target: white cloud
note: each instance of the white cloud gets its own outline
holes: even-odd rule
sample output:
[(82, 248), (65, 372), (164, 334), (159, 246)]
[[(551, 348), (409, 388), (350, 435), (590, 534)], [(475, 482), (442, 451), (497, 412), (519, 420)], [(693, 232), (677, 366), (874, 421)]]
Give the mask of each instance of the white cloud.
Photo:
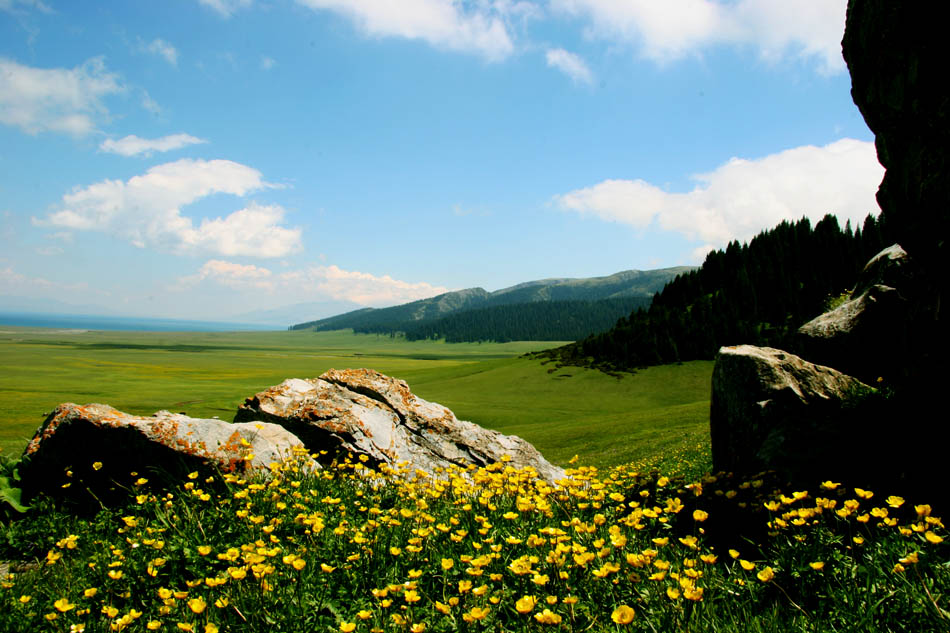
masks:
[(576, 83), (585, 83), (590, 84), (593, 80), (593, 76), (583, 59), (571, 52), (559, 48), (547, 50), (546, 57), (548, 66), (556, 68), (566, 74)]
[(5, 295), (38, 296), (47, 296), (48, 298), (59, 299), (63, 298), (62, 292), (74, 292), (81, 293), (82, 300), (88, 300), (90, 294), (97, 294), (106, 297), (109, 293), (99, 288), (91, 288), (87, 282), (67, 283), (55, 281), (40, 277), (29, 276), (18, 272), (10, 265), (0, 269), (0, 301)]
[(23, 7), (34, 8), (44, 13), (52, 13), (52, 9), (39, 0), (0, 0), (0, 10), (16, 13), (18, 12), (18, 5)]
[(395, 279), (387, 275), (379, 276), (364, 272), (344, 270), (334, 265), (328, 266), (320, 265), (276, 274), (268, 268), (219, 260), (208, 260), (196, 274), (180, 278), (175, 289), (179, 291), (190, 290), (200, 283), (209, 281), (240, 291), (264, 291), (295, 301), (330, 299), (351, 301), (362, 305), (379, 307), (399, 304), (434, 296), (448, 291), (449, 289), (424, 282), (408, 282)]
[(5, 293), (9, 294), (18, 293), (31, 293), (36, 290), (51, 289), (79, 289), (86, 284), (80, 284), (68, 285), (54, 282), (44, 278), (27, 276), (17, 272), (11, 265), (4, 268), (0, 268), (0, 295)]
[(395, 2), (388, 0), (296, 0), (301, 4), (315, 10), (330, 10), (348, 16), (370, 35), (399, 37), (421, 40), (439, 48), (480, 54), (490, 60), (503, 59), (512, 53), (514, 47), (504, 19), (513, 11), (524, 12), (524, 3), (510, 3), (464, 2), (460, 0), (402, 0)]
[(139, 48), (146, 52), (163, 57), (170, 65), (177, 66), (178, 56), (178, 52), (176, 48), (167, 41), (157, 38), (148, 43), (140, 40)]
[(239, 10), (247, 8), (251, 6), (253, 0), (198, 0), (201, 4), (212, 9), (218, 13), (223, 17), (230, 17)]
[(276, 65), (276, 61), (270, 57), (265, 56), (261, 58), (260, 65), (261, 69), (266, 71), (272, 69)]
[(196, 228), (191, 218), (182, 215), (180, 208), (218, 192), (239, 196), (276, 186), (263, 181), (261, 173), (250, 167), (226, 160), (182, 160), (151, 167), (146, 173), (125, 181), (105, 180), (64, 194), (61, 209), (36, 222), (40, 225), (72, 230), (89, 230), (109, 233), (142, 248), (154, 248), (179, 254), (212, 253), (230, 256), (280, 257), (300, 249), (301, 230), (280, 226), (285, 211), (277, 205), (264, 206), (253, 203), (223, 218), (203, 219)]
[(425, 282), (409, 282), (398, 280), (386, 275), (380, 277), (369, 273), (344, 270), (334, 265), (329, 266), (314, 266), (304, 270), (281, 273), (279, 277), (281, 282), (297, 288), (302, 296), (328, 296), (337, 300), (348, 300), (362, 305), (373, 306), (394, 305), (434, 296), (449, 291), (442, 286), (434, 286)]
[(182, 133), (152, 139), (141, 138), (135, 135), (129, 135), (118, 140), (108, 139), (100, 143), (100, 150), (125, 156), (131, 156), (142, 154), (149, 156), (153, 152), (166, 152), (182, 148), (189, 145), (206, 143), (209, 141)]
[(147, 91), (143, 90), (142, 95), (141, 104), (144, 109), (155, 115), (161, 114), (162, 110), (160, 105), (149, 95)]
[(269, 269), (252, 265), (245, 265), (219, 260), (209, 260), (201, 267), (196, 275), (179, 279), (181, 285), (189, 287), (202, 281), (209, 279), (226, 286), (236, 289), (259, 289), (272, 290), (274, 285), (271, 279), (272, 273)]
[(48, 131), (68, 133), (77, 136), (83, 136), (95, 130), (97, 120), (107, 117), (108, 112), (102, 101), (104, 97), (124, 90), (117, 75), (107, 71), (102, 58), (94, 58), (72, 69), (46, 69), (29, 67), (5, 58), (0, 58), (0, 123), (17, 127), (31, 135)]
[(847, 0), (797, 0), (793, 2), (776, 2), (772, 0), (668, 0), (660, 3), (655, 0), (552, 0), (552, 7), (569, 14), (587, 16), (591, 22), (590, 35), (610, 40), (633, 44), (647, 58), (663, 63), (701, 52), (705, 48), (720, 44), (752, 45), (763, 58), (774, 61), (788, 56), (817, 60), (821, 71), (827, 73), (844, 71), (840, 44), (843, 34)]
[(654, 223), (663, 230), (676, 232), (690, 239), (708, 242), (702, 249), (721, 246), (734, 239), (747, 240), (759, 232), (786, 220), (796, 220), (805, 215), (815, 221), (832, 212), (843, 222), (861, 223), (868, 214), (877, 212), (875, 194), (884, 172), (877, 159), (873, 143), (849, 139), (843, 139), (822, 147), (802, 146), (752, 160), (734, 158), (709, 173), (693, 176), (698, 185), (689, 193), (670, 193), (642, 180), (608, 180), (591, 187), (577, 190), (555, 197), (556, 203), (564, 209), (643, 229)]

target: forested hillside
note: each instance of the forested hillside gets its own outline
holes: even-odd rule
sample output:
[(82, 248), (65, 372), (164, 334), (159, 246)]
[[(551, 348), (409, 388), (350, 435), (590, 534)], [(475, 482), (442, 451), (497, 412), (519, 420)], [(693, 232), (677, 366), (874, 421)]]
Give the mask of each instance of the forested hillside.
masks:
[(677, 275), (693, 268), (682, 266), (648, 271), (630, 270), (607, 276), (590, 278), (556, 278), (530, 281), (489, 293), (481, 288), (464, 289), (401, 305), (379, 309), (367, 308), (336, 316), (291, 326), (293, 330), (310, 329), (318, 331), (352, 329), (356, 332), (392, 335), (403, 334), (411, 340), (439, 338), (452, 342), (528, 340), (555, 341), (577, 340), (610, 327), (633, 309), (648, 306), (654, 294)]
[(448, 342), (472, 342), (487, 341), (506, 342), (516, 340), (551, 341), (575, 341), (608, 328), (633, 309), (649, 306), (651, 299), (647, 297), (627, 297), (594, 301), (551, 301), (501, 305), (456, 312), (435, 320), (395, 324), (387, 332), (375, 327), (355, 328), (357, 332), (374, 333), (403, 333), (408, 340), (433, 339), (444, 339)]
[(886, 219), (868, 216), (862, 227), (853, 231), (849, 224), (842, 229), (834, 216), (828, 215), (813, 227), (807, 217), (794, 223), (786, 222), (753, 238), (748, 244), (730, 243), (726, 249), (709, 253), (702, 267), (676, 277), (656, 295), (648, 308), (635, 310), (611, 329), (566, 346), (539, 354), (563, 363), (622, 370), (681, 361), (713, 358), (720, 346), (744, 343), (794, 350), (792, 336), (800, 325), (821, 313), (827, 304), (851, 288), (860, 270), (871, 257), (893, 241)]

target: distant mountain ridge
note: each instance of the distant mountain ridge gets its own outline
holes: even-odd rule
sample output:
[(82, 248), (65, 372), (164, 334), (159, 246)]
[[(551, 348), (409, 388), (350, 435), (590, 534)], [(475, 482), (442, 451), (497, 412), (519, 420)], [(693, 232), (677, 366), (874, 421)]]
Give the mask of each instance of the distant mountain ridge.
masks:
[[(359, 332), (391, 333), (400, 332), (416, 336), (437, 337), (441, 334), (438, 328), (419, 328), (423, 324), (466, 312), (497, 307), (546, 302), (570, 303), (571, 318), (584, 320), (584, 313), (597, 312), (599, 316), (590, 323), (603, 323), (605, 309), (617, 314), (614, 320), (629, 313), (632, 306), (646, 303), (673, 278), (694, 268), (688, 265), (647, 271), (633, 270), (622, 271), (608, 276), (588, 278), (552, 278), (526, 282), (491, 292), (479, 287), (449, 292), (433, 297), (387, 308), (365, 308), (326, 318), (293, 325), (290, 330), (312, 329), (320, 331), (350, 328)], [(500, 324), (495, 336), (486, 336), (483, 330), (476, 340), (510, 340), (510, 336)], [(531, 340), (566, 340), (545, 338), (536, 327), (532, 329), (536, 332)], [(562, 310), (550, 312), (563, 319), (564, 314)], [(539, 318), (544, 319), (543, 311), (532, 310)], [(509, 309), (495, 313), (511, 314), (513, 310)], [(606, 304), (598, 303), (606, 300), (612, 300)]]

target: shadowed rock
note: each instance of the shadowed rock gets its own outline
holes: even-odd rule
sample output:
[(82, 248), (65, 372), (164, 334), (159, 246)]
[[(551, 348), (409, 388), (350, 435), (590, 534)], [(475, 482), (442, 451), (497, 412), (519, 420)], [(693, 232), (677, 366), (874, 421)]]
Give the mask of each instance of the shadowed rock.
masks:
[(798, 330), (797, 349), (802, 356), (814, 362), (831, 366), (870, 382), (882, 377), (889, 382), (899, 378), (900, 369), (907, 364), (907, 342), (903, 325), (909, 310), (907, 291), (912, 285), (912, 274), (908, 254), (896, 243), (875, 256), (866, 265), (848, 301), (806, 323)]
[(382, 463), (394, 467), (401, 463), (429, 472), (450, 466), (485, 466), (510, 456), (512, 466), (520, 468), (531, 467), (543, 478), (551, 482), (564, 476), (564, 471), (546, 461), (533, 446), (519, 437), (505, 435), (459, 419), (447, 408), (414, 395), (405, 382), (367, 369), (329, 371), (315, 379), (289, 379), (248, 399), (240, 408), (235, 420), (262, 420), (282, 425), (300, 438), (311, 452), (328, 451), (332, 454), (345, 451), (367, 456), (375, 463)]
[(872, 392), (871, 388), (855, 378), (828, 367), (813, 364), (782, 350), (747, 345), (720, 348), (713, 371), (710, 418), (712, 451), (715, 470), (750, 474), (766, 470), (775, 470), (790, 478), (813, 476), (832, 476), (839, 471), (840, 457), (854, 448), (854, 429), (849, 411), (856, 409)]
[[(151, 417), (134, 416), (102, 404), (81, 405), (65, 403), (58, 406), (46, 419), (25, 450), (21, 472), (27, 497), (43, 491), (53, 495), (89, 502), (88, 493), (101, 500), (128, 494), (126, 489), (132, 471), (149, 479), (152, 485), (179, 485), (184, 474), (197, 470), (215, 469), (232, 472), (241, 472), (261, 468), (303, 450), (300, 441), (280, 426), (257, 422), (233, 424), (217, 419), (198, 419), (161, 410)], [(95, 462), (102, 463), (101, 467), (92, 468)]]

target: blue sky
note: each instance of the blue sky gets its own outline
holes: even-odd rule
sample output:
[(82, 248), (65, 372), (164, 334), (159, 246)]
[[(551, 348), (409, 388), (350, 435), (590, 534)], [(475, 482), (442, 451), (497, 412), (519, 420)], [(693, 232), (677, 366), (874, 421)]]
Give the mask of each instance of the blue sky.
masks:
[(728, 0), (399, 0), (169, 0), (162, 2), (0, 0), (0, 308), (52, 299), (96, 312), (221, 320), (255, 310), (312, 302), (382, 307), (473, 285), (492, 290), (535, 278), (604, 276), (621, 270), (698, 264), (708, 249), (750, 236), (783, 220), (832, 213), (855, 222), (878, 210), (873, 196), (882, 176), (869, 131), (850, 97), (850, 80), (840, 54), (845, 0)]

